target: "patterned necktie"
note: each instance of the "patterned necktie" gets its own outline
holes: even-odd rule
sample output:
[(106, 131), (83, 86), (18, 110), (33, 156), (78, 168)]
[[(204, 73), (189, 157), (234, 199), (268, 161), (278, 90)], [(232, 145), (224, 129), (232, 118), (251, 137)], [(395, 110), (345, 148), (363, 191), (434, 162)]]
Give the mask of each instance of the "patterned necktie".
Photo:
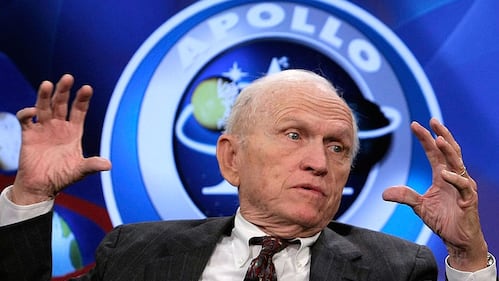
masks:
[(274, 265), (272, 261), (273, 255), (288, 246), (290, 242), (275, 237), (266, 236), (262, 237), (254, 237), (249, 240), (250, 245), (263, 245), (260, 254), (254, 259), (251, 262), (245, 277), (243, 281), (276, 281), (277, 278)]

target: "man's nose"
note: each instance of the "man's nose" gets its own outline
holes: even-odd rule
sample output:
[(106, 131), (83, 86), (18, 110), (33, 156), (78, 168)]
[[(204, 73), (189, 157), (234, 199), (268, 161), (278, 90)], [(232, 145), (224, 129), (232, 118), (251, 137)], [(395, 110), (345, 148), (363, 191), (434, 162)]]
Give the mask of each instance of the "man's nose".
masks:
[(310, 143), (307, 147), (303, 152), (303, 156), (301, 166), (302, 169), (313, 172), (316, 176), (323, 176), (328, 173), (327, 164), (327, 152), (325, 147), (321, 141), (320, 145), (315, 143), (315, 144)]

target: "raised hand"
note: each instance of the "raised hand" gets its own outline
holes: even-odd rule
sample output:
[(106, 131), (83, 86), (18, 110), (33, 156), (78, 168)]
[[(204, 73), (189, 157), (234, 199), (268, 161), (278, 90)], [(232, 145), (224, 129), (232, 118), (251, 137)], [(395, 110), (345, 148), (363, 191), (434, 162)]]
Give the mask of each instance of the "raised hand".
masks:
[(486, 267), (488, 249), (480, 225), (478, 210), (478, 199), (476, 182), (470, 177), (465, 168), (460, 147), (448, 129), (433, 117), (430, 121), (430, 127), (436, 135), (435, 139), (429, 131), (416, 122), (411, 123), (411, 129), (420, 142), (432, 167), (432, 184), (425, 194), (421, 195), (406, 186), (397, 186), (386, 189), (382, 196), (385, 200), (397, 202), (411, 206), (416, 214), (440, 237), (446, 245), (449, 253), (449, 262), (452, 267), (464, 271), (474, 271)]
[(52, 198), (65, 187), (91, 173), (111, 169), (111, 163), (106, 159), (99, 157), (84, 158), (82, 151), (81, 140), (83, 133), (84, 122), (93, 90), (87, 85), (81, 87), (77, 92), (68, 117), (68, 103), (74, 79), (71, 75), (67, 74), (61, 77), (55, 88), (51, 82), (47, 81), (41, 82), (35, 107), (26, 108), (19, 111), (17, 115), (22, 127), (22, 144), (18, 170), (10, 196), (13, 202), (20, 205), (32, 204)]

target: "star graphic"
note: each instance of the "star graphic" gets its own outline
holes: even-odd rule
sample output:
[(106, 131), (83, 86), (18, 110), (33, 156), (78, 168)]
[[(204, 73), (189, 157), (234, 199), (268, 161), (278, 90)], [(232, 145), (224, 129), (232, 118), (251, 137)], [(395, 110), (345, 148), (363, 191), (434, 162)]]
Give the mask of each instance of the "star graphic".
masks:
[(246, 72), (242, 72), (242, 69), (238, 66), (237, 62), (234, 62), (231, 68), (228, 72), (224, 72), (223, 75), (228, 78), (232, 80), (233, 82), (237, 82), (243, 77), (248, 75), (248, 73)]

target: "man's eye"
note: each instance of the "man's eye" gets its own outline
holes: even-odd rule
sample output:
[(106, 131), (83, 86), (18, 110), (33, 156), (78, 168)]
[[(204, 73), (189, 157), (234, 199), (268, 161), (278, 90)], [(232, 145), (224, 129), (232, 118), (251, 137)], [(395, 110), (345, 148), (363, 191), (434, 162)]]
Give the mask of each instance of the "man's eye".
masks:
[(330, 149), (332, 152), (339, 153), (340, 153), (344, 151), (344, 148), (342, 146), (338, 145), (332, 145), (331, 147), (330, 145)]
[(288, 138), (292, 139), (293, 140), (297, 140), (301, 137), (300, 136), (298, 133), (294, 132), (291, 132), (287, 134)]

